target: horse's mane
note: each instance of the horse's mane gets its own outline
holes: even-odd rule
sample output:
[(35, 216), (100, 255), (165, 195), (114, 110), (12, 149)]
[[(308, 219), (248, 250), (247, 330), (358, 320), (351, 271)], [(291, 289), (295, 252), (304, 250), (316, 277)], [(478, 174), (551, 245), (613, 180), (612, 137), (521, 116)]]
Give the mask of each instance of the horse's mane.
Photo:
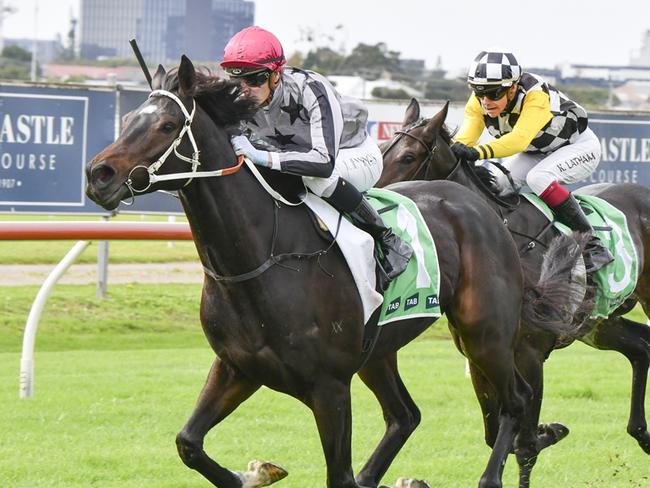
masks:
[[(240, 121), (252, 118), (258, 108), (257, 103), (253, 100), (242, 95), (240, 83), (215, 76), (206, 67), (200, 67), (195, 72), (196, 76), (192, 91), (187, 95), (191, 95), (217, 126), (224, 127), (237, 125)], [(178, 69), (174, 68), (165, 74), (162, 84), (162, 89), (178, 93), (179, 86)]]

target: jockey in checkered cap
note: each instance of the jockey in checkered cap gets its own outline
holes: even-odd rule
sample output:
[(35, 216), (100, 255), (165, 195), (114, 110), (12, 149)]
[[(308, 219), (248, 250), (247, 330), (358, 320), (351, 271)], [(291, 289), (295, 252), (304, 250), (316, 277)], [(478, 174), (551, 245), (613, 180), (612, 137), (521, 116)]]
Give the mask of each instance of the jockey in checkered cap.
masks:
[(244, 155), (257, 165), (282, 172), (301, 176), (307, 188), (350, 217), (351, 221), (374, 238), (380, 248), (379, 259), (383, 274), (382, 285), (386, 286), (388, 282), (405, 270), (413, 251), (409, 244), (403, 241), (386, 226), (382, 218), (361, 193), (371, 188), (379, 180), (383, 167), (382, 155), (376, 143), (367, 133), (367, 109), (357, 100), (340, 95), (326, 78), (317, 73), (287, 66), (282, 45), (275, 35), (254, 25), (239, 31), (226, 45), (221, 65), (231, 78), (240, 81), (243, 95), (258, 101), (259, 110), (253, 119), (242, 123), (242, 135), (232, 136), (231, 142), (236, 154)]
[[(575, 198), (563, 184), (585, 179), (595, 170), (600, 160), (601, 150), (598, 138), (588, 126), (588, 116), (584, 109), (537, 75), (523, 71), (514, 55), (508, 52), (481, 51), (470, 65), (467, 80), (472, 93), (466, 104), (463, 122), (455, 138), (452, 150), (457, 157), (472, 162), (480, 159), (505, 158), (503, 164), (509, 171), (509, 175), (499, 174), (496, 179), (503, 193), (517, 191), (525, 184), (551, 207), (557, 219), (575, 231), (591, 233), (592, 237), (585, 250), (587, 272), (593, 272), (613, 261), (613, 256), (600, 242)], [(479, 139), (484, 130), (497, 139), (478, 144)]]

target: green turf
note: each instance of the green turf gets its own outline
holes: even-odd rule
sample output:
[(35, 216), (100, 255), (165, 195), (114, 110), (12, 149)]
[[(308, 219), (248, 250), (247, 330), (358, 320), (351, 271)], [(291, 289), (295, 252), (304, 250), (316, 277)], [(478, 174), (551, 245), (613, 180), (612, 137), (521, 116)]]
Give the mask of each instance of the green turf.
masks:
[[(36, 488), (41, 487), (201, 487), (210, 485), (179, 461), (173, 440), (191, 412), (213, 358), (198, 326), (199, 285), (152, 285), (110, 286), (108, 300), (94, 299), (94, 286), (58, 286), (46, 308), (37, 340), (34, 399), (18, 400), (18, 375), (22, 326), (37, 287), (0, 288), (2, 308), (0, 334), (0, 487)], [(553, 353), (547, 364), (543, 421), (562, 421), (572, 429), (571, 436), (542, 454), (534, 472), (533, 487), (648, 487), (648, 458), (625, 432), (629, 400), (630, 369), (627, 361), (615, 353), (598, 351), (578, 344)], [(435, 339), (446, 336), (444, 329), (436, 328), (400, 351), (402, 376), (423, 413), (422, 423), (400, 454), (384, 480), (391, 483), (399, 476), (425, 477), (433, 487), (475, 487), (490, 452), (483, 442), (481, 417), (469, 380), (464, 377), (464, 361), (450, 341)], [(249, 459), (259, 458), (281, 463), (291, 474), (277, 487), (325, 487), (324, 460), (310, 410), (292, 398), (263, 388), (207, 436), (205, 449), (223, 465), (242, 470)], [(374, 398), (356, 378), (353, 384), (353, 466), (358, 470), (381, 437), (383, 422)], [(505, 486), (516, 486), (516, 465), (511, 457), (505, 471)]]

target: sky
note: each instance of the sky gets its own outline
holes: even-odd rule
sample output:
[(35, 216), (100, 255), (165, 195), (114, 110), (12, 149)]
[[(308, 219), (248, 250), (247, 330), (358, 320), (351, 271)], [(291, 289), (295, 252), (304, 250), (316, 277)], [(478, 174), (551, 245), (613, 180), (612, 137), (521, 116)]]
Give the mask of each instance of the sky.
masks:
[[(496, 48), (514, 52), (522, 66), (550, 68), (565, 62), (581, 64), (626, 65), (641, 47), (645, 31), (650, 29), (650, 3), (646, 0), (519, 0), (514, 3), (484, 0), (256, 0), (255, 23), (275, 33), (283, 44), (288, 55), (297, 50), (307, 51), (312, 46), (330, 46), (348, 52), (359, 43), (372, 44), (384, 42), (390, 50), (400, 52), (400, 58), (424, 59), (428, 68), (434, 68), (439, 57), (444, 69), (455, 71), (465, 70), (476, 54), (485, 49)], [(18, 11), (4, 18), (4, 37), (30, 37), (34, 30), (34, 5), (38, 1), (37, 38), (53, 39), (58, 32), (64, 39), (71, 15), (78, 15), (80, 0), (4, 0), (4, 4), (16, 7)], [(316, 43), (306, 42), (307, 34), (311, 34)]]

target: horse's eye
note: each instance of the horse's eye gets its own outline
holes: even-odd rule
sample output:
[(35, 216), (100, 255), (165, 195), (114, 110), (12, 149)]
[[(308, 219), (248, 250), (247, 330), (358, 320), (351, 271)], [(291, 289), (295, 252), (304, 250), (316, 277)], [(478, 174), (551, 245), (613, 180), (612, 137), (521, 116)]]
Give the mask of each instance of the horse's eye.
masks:
[(173, 132), (176, 127), (174, 123), (170, 122), (166, 122), (161, 128), (162, 132), (166, 133), (170, 133)]
[(412, 164), (415, 160), (414, 156), (409, 154), (409, 155), (404, 156), (400, 161), (400, 164), (407, 165)]

